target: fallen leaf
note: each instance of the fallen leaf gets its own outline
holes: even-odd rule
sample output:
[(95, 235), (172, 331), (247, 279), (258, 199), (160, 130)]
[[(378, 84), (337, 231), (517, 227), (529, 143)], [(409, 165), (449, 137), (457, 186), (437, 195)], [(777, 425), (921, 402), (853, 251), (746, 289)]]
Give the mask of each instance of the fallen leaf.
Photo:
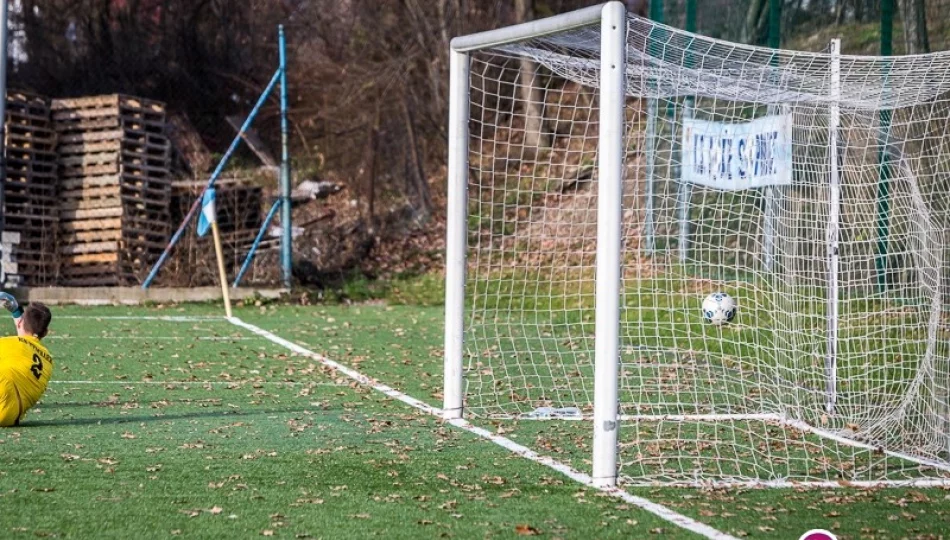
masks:
[(525, 524), (520, 524), (515, 527), (516, 534), (526, 536), (532, 536), (541, 534), (539, 530), (532, 526)]

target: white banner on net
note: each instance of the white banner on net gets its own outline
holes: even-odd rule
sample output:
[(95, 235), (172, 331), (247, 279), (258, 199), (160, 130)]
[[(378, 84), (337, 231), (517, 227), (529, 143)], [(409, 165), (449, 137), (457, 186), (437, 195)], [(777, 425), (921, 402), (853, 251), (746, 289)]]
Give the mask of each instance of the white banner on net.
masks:
[(773, 115), (742, 123), (715, 122), (688, 118), (683, 118), (682, 163), (682, 181), (723, 190), (740, 190), (779, 185), (792, 184), (792, 115)]

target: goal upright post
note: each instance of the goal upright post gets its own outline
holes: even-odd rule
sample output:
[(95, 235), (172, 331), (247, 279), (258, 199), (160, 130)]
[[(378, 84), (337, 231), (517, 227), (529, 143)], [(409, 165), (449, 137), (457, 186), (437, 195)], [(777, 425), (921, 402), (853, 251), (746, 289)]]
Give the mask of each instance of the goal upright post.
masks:
[(619, 2), (611, 2), (603, 7), (601, 30), (601, 52), (598, 168), (599, 166), (596, 261), (594, 402), (593, 479), (599, 486), (612, 487), (617, 483), (617, 444), (619, 424), (619, 356), (622, 210), (624, 142), (625, 62), (626, 33), (625, 6)]
[(450, 90), (447, 219), (446, 270), (446, 308), (445, 323), (443, 413), (445, 419), (461, 418), (463, 407), (463, 347), (467, 234), (466, 230), (469, 138), (468, 120), (469, 116), (469, 78), (470, 60), (468, 54), (452, 49), (450, 53)]

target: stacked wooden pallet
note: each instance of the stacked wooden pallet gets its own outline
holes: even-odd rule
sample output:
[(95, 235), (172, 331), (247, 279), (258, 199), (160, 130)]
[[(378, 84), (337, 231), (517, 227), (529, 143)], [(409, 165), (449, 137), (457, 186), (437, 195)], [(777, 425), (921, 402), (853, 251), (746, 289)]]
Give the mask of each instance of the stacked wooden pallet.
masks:
[[(16, 272), (4, 271), (7, 282), (33, 286), (53, 284), (57, 276), (57, 260), (55, 253), (58, 215), (56, 139), (50, 118), (50, 105), (46, 98), (20, 91), (11, 91), (7, 93), (4, 138), (6, 161), (6, 178), (3, 184), (5, 231), (19, 233), (19, 243), (16, 254)], [(8, 268), (15, 267), (8, 261)]]
[[(222, 242), (222, 250), (229, 278), (234, 277), (262, 224), (263, 191), (261, 187), (240, 179), (220, 178), (216, 183), (216, 198), (217, 220)], [(213, 245), (210, 233), (203, 238), (197, 238), (192, 230), (184, 236), (166, 273), (170, 280), (181, 286), (213, 285), (217, 283), (218, 277)], [(180, 223), (196, 199), (201, 196), (206, 182), (181, 181), (173, 183), (171, 211), (173, 223)]]
[(163, 103), (120, 95), (53, 100), (52, 105), (53, 124), (58, 136), (60, 187), (60, 247), (62, 284), (78, 286), (86, 285), (109, 286), (139, 282), (167, 244), (170, 232), (170, 146), (165, 134), (165, 107)]

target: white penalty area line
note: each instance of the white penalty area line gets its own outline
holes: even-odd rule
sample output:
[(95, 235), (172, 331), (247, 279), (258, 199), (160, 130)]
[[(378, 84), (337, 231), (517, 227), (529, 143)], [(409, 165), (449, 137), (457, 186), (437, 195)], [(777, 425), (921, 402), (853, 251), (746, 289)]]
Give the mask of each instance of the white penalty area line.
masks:
[(196, 337), (166, 336), (115, 336), (93, 335), (50, 335), (44, 339), (53, 339), (74, 340), (79, 339), (112, 340), (162, 341), (181, 341), (185, 342), (196, 341), (212, 341), (217, 342), (263, 340), (265, 338), (253, 336), (200, 336)]
[[(463, 419), (453, 419), (446, 422), (494, 443), (517, 455), (546, 466), (561, 473), (575, 481), (645, 510), (668, 522), (688, 531), (707, 538), (721, 540), (737, 540), (733, 537), (657, 503), (631, 494), (619, 488), (605, 488), (596, 486), (592, 477), (550, 457), (541, 455), (530, 449), (507, 438), (475, 426)], [(442, 418), (442, 410), (378, 382), (359, 372), (265, 330), (236, 318), (229, 318), (230, 322), (289, 350), (317, 361), (342, 373), (364, 385), (431, 415)]]
[(333, 382), (273, 381), (170, 381), (107, 381), (85, 380), (51, 380), (48, 384), (57, 385), (119, 385), (123, 386), (152, 385), (192, 387), (217, 386), (232, 386), (236, 387), (255, 386), (286, 386), (291, 387), (295, 386), (320, 387), (349, 387), (348, 384)]
[(86, 320), (94, 321), (103, 320), (135, 320), (156, 321), (179, 322), (203, 322), (218, 321), (223, 322), (226, 320), (220, 316), (107, 316), (85, 315), (58, 315), (55, 319)]

